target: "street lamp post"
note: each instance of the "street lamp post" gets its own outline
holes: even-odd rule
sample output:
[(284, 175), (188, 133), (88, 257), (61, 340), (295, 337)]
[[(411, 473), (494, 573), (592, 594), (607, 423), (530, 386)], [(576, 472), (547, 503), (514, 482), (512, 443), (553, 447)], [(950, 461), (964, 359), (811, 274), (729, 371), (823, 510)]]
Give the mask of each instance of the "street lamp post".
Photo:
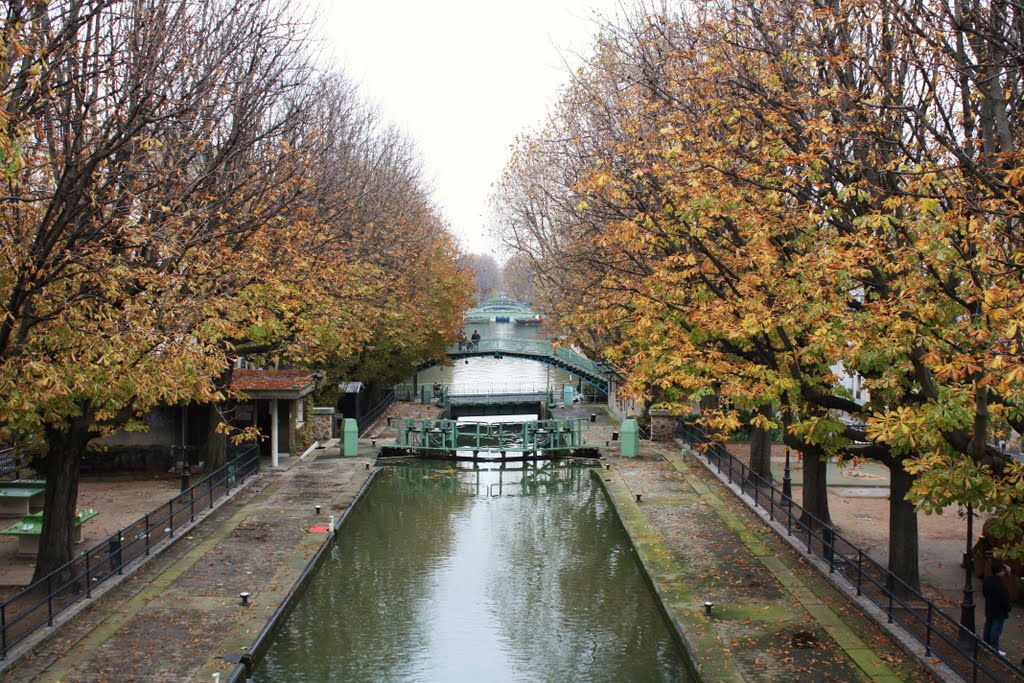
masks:
[(180, 490), (183, 492), (191, 487), (190, 478), (191, 474), (190, 469), (189, 454), (186, 447), (182, 445), (181, 450), (182, 465), (181, 474), (181, 486)]
[(966, 549), (964, 554), (963, 563), (965, 573), (964, 576), (963, 597), (960, 622), (962, 639), (966, 641), (972, 641), (976, 636), (975, 605), (973, 596), (974, 592), (972, 572), (973, 564), (971, 556), (973, 528), (973, 507), (969, 502), (966, 507), (967, 517)]

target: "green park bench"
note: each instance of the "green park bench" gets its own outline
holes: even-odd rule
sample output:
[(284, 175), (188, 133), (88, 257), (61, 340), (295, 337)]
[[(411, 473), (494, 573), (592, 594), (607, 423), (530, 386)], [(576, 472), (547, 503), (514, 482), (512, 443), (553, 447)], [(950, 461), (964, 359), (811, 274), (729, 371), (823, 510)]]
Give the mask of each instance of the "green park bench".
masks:
[(0, 517), (19, 517), (42, 510), (45, 491), (45, 482), (40, 480), (17, 480), (13, 481), (0, 481)]
[[(38, 546), (42, 528), (43, 511), (30, 514), (24, 515), (20, 521), (4, 530), (0, 531), (0, 535), (17, 536), (19, 542), (18, 555), (33, 557), (38, 554)], [(99, 514), (95, 509), (80, 509), (77, 513), (74, 521), (73, 542), (77, 543), (81, 542), (81, 525)]]

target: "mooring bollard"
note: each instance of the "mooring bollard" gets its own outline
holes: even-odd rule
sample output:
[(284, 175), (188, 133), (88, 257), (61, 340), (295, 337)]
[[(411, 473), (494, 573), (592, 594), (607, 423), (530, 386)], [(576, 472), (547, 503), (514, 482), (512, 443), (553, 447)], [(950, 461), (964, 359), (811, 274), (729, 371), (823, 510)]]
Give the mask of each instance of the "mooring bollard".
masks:
[(335, 516), (331, 515), (329, 519), (329, 534), (332, 535), (334, 534)]

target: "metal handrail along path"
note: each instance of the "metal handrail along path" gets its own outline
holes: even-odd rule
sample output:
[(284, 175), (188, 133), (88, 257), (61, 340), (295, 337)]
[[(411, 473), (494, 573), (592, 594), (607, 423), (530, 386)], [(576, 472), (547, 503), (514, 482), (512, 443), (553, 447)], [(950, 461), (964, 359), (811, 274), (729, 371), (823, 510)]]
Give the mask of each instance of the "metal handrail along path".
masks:
[(83, 553), (79, 556), (0, 604), (0, 658), (6, 659), (11, 649), (42, 628), (53, 627), (55, 618), (81, 600), (92, 598), (93, 591), (104, 582), (124, 572), (124, 567), (141, 557), (150, 555), (152, 548), (166, 538), (173, 538), (180, 529), (194, 521), (197, 514), (208, 508), (213, 508), (216, 501), (228, 495), (248, 478), (259, 472), (259, 451), (257, 446), (250, 446), (242, 453), (166, 503)]
[(799, 542), (808, 554), (820, 558), (828, 565), (829, 573), (841, 576), (858, 596), (866, 598), (885, 614), (889, 623), (897, 623), (924, 648), (926, 657), (937, 658), (965, 681), (997, 682), (1024, 679), (1024, 670), (998, 654), (975, 634), (965, 629), (958, 620), (942, 611), (937, 605), (871, 558), (866, 551), (855, 545), (782, 492), (773, 482), (760, 476), (709, 436), (700, 425), (680, 420), (676, 424), (676, 434), (689, 443), (731, 484), (737, 485), (756, 508), (762, 508), (771, 520), (785, 527), (785, 533)]

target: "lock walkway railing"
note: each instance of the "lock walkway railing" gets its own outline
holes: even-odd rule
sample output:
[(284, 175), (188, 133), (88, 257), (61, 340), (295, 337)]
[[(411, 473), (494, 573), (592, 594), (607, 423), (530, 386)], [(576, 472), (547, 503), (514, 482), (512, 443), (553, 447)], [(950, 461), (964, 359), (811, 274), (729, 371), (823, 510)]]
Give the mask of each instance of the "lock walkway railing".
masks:
[(388, 423), (390, 428), (396, 432), (395, 443), (385, 445), (385, 449), (414, 452), (436, 456), (455, 456), (458, 452), (478, 454), (534, 454), (539, 457), (565, 455), (575, 451), (593, 448), (585, 442), (584, 435), (588, 429), (587, 422), (582, 419), (496, 423), (402, 418), (391, 418)]

